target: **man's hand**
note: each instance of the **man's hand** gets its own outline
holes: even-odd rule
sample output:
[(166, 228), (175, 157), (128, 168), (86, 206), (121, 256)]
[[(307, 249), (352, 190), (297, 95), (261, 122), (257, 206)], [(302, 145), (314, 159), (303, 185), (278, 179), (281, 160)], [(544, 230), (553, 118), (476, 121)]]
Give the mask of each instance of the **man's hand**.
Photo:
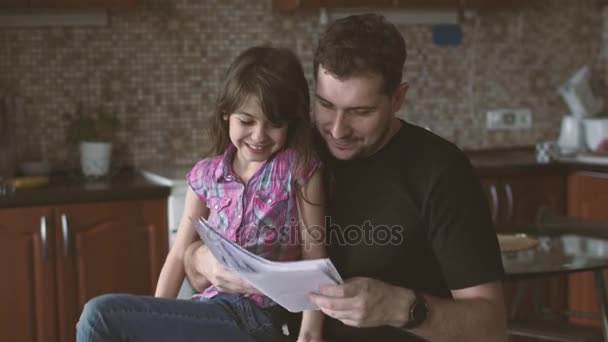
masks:
[(223, 267), (213, 256), (208, 249), (202, 242), (197, 241), (188, 248), (185, 254), (185, 267), (187, 276), (191, 284), (197, 292), (202, 292), (210, 283), (216, 287), (219, 291), (229, 293), (252, 293), (259, 294), (259, 291), (242, 279), (236, 274)]
[(348, 280), (342, 285), (322, 287), (318, 294), (311, 294), (310, 298), (326, 315), (341, 321), (347, 325), (355, 327), (375, 327), (383, 325), (402, 326), (408, 319), (408, 308), (414, 297), (411, 291), (390, 285), (374, 279), (357, 277)]

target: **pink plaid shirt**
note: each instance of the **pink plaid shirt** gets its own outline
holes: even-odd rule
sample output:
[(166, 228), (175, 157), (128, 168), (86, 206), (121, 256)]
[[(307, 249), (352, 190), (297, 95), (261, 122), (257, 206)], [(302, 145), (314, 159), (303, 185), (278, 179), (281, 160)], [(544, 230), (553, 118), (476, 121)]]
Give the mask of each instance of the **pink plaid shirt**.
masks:
[[(297, 152), (292, 149), (281, 150), (264, 163), (262, 167), (244, 184), (232, 170), (232, 162), (237, 149), (231, 144), (224, 154), (212, 157), (199, 161), (186, 176), (189, 185), (210, 210), (208, 222), (225, 236), (242, 246), (251, 252), (273, 261), (291, 261), (300, 259), (301, 253), (296, 196), (296, 191), (292, 191), (293, 180), (295, 176), (298, 184), (304, 184), (321, 164), (316, 160), (300, 178), (293, 171), (297, 160)], [(251, 295), (250, 299), (264, 307), (275, 304), (270, 298), (260, 295)], [(213, 286), (209, 286), (200, 296), (211, 298), (220, 292)]]

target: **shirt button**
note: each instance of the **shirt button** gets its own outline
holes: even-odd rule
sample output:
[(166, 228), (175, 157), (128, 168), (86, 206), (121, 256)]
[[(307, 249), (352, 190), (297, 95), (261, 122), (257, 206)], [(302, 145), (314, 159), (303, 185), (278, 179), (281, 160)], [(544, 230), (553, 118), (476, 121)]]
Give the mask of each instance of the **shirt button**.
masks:
[(216, 208), (216, 210), (220, 207), (216, 204), (214, 207), (215, 210)]
[(232, 181), (233, 179), (234, 178), (230, 175), (229, 175), (224, 178), (228, 181)]
[(271, 204), (272, 202), (271, 198), (270, 200), (269, 198), (267, 201), (268, 204)]

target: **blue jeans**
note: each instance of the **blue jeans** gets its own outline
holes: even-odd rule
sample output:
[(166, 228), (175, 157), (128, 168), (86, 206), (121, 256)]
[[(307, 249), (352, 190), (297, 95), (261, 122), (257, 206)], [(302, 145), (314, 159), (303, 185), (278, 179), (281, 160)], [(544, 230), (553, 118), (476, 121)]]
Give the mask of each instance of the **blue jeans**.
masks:
[(210, 299), (179, 300), (122, 294), (109, 294), (93, 298), (85, 306), (77, 326), (77, 342), (118, 341), (141, 342), (168, 341), (174, 342), (185, 341), (210, 342), (221, 341), (241, 341), (245, 342), (264, 341), (283, 341), (281, 327), (284, 321), (285, 311), (278, 305), (268, 308), (262, 308), (241, 295), (220, 294)]

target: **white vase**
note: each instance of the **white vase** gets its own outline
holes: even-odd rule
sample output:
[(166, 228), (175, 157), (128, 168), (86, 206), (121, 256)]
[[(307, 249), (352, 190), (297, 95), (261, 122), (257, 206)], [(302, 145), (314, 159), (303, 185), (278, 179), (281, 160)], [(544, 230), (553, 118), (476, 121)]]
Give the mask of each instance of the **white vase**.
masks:
[(110, 164), (112, 148), (112, 144), (108, 142), (80, 142), (80, 159), (82, 172), (85, 176), (94, 177), (99, 177), (108, 174)]

